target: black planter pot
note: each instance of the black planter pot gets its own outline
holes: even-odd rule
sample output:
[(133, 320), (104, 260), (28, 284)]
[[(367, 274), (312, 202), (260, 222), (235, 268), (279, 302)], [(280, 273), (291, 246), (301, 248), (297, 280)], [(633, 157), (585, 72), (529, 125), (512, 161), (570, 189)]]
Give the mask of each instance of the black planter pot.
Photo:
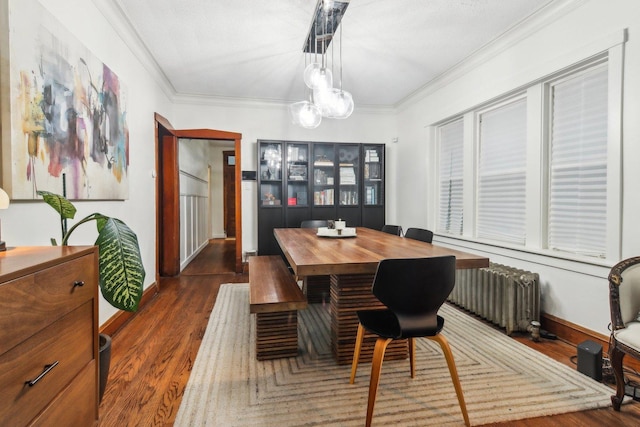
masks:
[(111, 350), (111, 336), (104, 334), (99, 334), (99, 401), (101, 402), (106, 386), (108, 378), (110, 366)]

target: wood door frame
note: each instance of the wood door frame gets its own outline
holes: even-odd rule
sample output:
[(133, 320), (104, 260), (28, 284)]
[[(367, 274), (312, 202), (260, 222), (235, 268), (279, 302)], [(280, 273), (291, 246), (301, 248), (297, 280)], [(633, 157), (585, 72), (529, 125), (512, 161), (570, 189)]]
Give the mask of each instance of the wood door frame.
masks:
[(235, 206), (236, 236), (235, 265), (236, 273), (241, 273), (243, 269), (242, 258), (242, 216), (241, 195), (237, 194), (241, 187), (241, 144), (242, 134), (233, 132), (207, 129), (186, 129), (180, 130), (174, 129), (168, 120), (159, 114), (155, 112), (156, 150), (156, 169), (159, 175), (156, 184), (156, 283), (159, 283), (159, 276), (177, 276), (180, 272), (180, 214), (178, 138), (201, 139), (209, 139), (233, 141), (236, 159), (235, 172), (236, 195)]

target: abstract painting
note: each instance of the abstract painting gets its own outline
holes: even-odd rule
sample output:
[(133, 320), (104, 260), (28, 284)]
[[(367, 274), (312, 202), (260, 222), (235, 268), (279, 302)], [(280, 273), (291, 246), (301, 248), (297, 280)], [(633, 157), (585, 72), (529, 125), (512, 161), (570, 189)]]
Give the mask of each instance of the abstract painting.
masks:
[[(3, 185), (10, 188), (12, 199), (35, 199), (39, 189), (61, 194), (65, 191), (67, 199), (101, 199), (121, 200), (128, 198), (129, 138), (127, 120), (127, 99), (125, 86), (113, 70), (96, 58), (89, 50), (38, 3), (39, 2), (9, 1), (9, 86), (10, 134), (9, 141), (5, 140), (5, 129), (3, 129), (3, 168), (10, 167), (11, 171), (3, 170)], [(10, 163), (5, 157), (10, 154)]]

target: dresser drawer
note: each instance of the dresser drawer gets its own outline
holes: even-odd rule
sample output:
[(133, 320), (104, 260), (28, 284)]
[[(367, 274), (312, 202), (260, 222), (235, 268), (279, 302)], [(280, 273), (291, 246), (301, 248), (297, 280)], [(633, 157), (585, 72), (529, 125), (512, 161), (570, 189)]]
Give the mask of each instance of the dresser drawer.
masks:
[[(93, 301), (87, 301), (82, 305), (17, 346), (0, 356), (0, 385), (0, 419), (4, 425), (25, 425), (42, 411), (61, 390), (68, 386), (83, 368), (94, 360), (94, 350), (95, 340), (93, 324), (94, 308)], [(32, 386), (26, 385), (27, 381), (36, 379), (44, 370), (45, 365), (59, 363)], [(95, 390), (91, 397), (95, 398)]]
[[(51, 323), (62, 317), (84, 303), (97, 297), (97, 257), (93, 255), (86, 255), (4, 283), (0, 285), (0, 299), (2, 306), (0, 313), (0, 354), (5, 352)], [(75, 285), (84, 282), (83, 286)]]
[(86, 366), (72, 382), (31, 425), (30, 427), (70, 426), (79, 427), (96, 425), (98, 418), (98, 411), (95, 404), (95, 398), (97, 387), (95, 360)]

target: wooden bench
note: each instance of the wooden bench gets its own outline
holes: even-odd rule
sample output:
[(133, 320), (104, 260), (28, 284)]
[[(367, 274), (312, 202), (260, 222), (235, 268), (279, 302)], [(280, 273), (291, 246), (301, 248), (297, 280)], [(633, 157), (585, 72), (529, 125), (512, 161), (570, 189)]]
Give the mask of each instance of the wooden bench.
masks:
[(256, 356), (258, 360), (263, 360), (296, 356), (298, 352), (297, 325), (297, 310), (307, 308), (307, 301), (293, 275), (289, 272), (281, 256), (253, 256), (249, 258), (250, 313), (256, 313)]

